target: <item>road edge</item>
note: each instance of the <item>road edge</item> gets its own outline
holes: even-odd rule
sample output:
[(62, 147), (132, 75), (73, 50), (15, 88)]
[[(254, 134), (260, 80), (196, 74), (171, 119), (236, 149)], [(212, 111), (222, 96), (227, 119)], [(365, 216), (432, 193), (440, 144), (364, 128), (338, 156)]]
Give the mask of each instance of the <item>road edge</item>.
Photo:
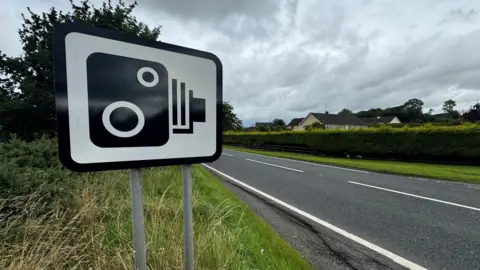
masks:
[[(400, 173), (389, 171), (368, 169), (357, 167), (344, 166), (335, 164), (315, 162), (299, 159), (281, 157), (273, 155), (264, 154), (260, 154), (252, 152), (233, 149), (227, 146), (223, 149), (234, 152), (244, 153), (278, 159), (320, 166), (331, 167), (339, 169), (349, 170), (366, 173), (376, 173), (383, 174), (400, 176), (405, 177), (416, 180), (429, 181), (434, 181), (439, 183), (464, 186), (476, 188), (480, 188), (480, 183), (476, 183), (469, 181), (462, 181), (451, 179), (434, 178), (420, 175), (404, 173)], [(262, 150), (247, 148), (244, 147), (244, 149), (262, 152)], [(302, 155), (308, 155), (307, 153)], [(240, 147), (234, 147), (237, 148), (242, 148)], [(301, 154), (299, 153), (293, 153), (296, 154)]]
[[(204, 167), (215, 175), (225, 180), (246, 192), (258, 198), (270, 206), (301, 223), (304, 226), (309, 228), (315, 233), (319, 235), (327, 234), (336, 240), (360, 253), (366, 254), (373, 260), (378, 262), (378, 264), (390, 269), (412, 269), (425, 270), (427, 269), (408, 260), (359, 237), (349, 233), (312, 215), (307, 213), (276, 198), (266, 193), (248, 185), (206, 164), (202, 163)], [(381, 254), (382, 259), (378, 258)]]

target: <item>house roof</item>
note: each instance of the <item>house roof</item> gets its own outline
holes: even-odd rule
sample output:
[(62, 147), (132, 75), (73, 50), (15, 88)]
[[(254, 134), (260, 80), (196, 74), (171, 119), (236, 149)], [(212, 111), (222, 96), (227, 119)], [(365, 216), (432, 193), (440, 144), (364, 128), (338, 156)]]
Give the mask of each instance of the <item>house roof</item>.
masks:
[(385, 123), (389, 123), (396, 117), (394, 116), (385, 116), (383, 117), (366, 118), (362, 118), (362, 121), (368, 124)]
[(304, 118), (293, 118), (287, 126), (296, 126), (300, 124)]
[(313, 113), (309, 113), (312, 115), (317, 119), (324, 125), (344, 125), (361, 126), (365, 126), (366, 124), (359, 118), (353, 115), (341, 115), (333, 114)]

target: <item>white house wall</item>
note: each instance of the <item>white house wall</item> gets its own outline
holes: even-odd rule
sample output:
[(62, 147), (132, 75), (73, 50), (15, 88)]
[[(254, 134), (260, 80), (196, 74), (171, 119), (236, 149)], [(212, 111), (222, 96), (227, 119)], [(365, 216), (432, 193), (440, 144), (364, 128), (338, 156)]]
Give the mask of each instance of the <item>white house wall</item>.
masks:
[(305, 127), (313, 124), (314, 123), (320, 123), (317, 119), (310, 114), (309, 114), (303, 122), (301, 123), (300, 124), (296, 130), (305, 130)]
[(394, 124), (399, 124), (402, 122), (396, 117), (389, 123)]

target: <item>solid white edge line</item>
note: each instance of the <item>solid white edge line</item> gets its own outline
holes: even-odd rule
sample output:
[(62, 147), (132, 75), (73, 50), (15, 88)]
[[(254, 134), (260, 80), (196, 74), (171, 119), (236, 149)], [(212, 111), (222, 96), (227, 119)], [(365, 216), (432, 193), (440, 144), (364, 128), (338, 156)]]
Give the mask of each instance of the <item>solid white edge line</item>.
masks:
[(222, 151), (222, 155), (233, 156), (234, 156), (234, 155), (226, 153), (223, 153)]
[(255, 188), (244, 183), (212, 167), (202, 163), (202, 165), (211, 170), (225, 177), (230, 181), (235, 183), (250, 191), (255, 193), (288, 209), (306, 218), (339, 234), (382, 255), (407, 268), (417, 270), (425, 270), (427, 269), (406, 259), (365, 240), (342, 229), (318, 218), (306, 212), (284, 202)]
[(316, 163), (304, 161), (297, 160), (285, 158), (270, 156), (252, 153), (234, 150), (228, 149), (225, 150), (247, 154), (254, 155), (271, 158), (276, 159), (284, 160), (294, 162), (319, 166), (330, 168), (358, 172), (367, 174), (371, 172), (359, 170), (355, 169), (351, 169), (347, 168), (334, 166)]
[(363, 186), (372, 188), (391, 192), (404, 195), (413, 197), (432, 201), (436, 202), (455, 206), (469, 209), (477, 211), (480, 211), (480, 208), (473, 207), (455, 203), (450, 202), (427, 197), (413, 194), (394, 190), (375, 186), (361, 183), (352, 181), (348, 181), (349, 183)]
[(262, 164), (276, 167), (289, 170), (298, 172), (302, 172), (303, 173), (304, 171), (296, 169), (291, 168), (278, 165), (268, 163), (260, 161), (250, 159), (246, 158), (245, 159), (245, 160), (258, 163)]

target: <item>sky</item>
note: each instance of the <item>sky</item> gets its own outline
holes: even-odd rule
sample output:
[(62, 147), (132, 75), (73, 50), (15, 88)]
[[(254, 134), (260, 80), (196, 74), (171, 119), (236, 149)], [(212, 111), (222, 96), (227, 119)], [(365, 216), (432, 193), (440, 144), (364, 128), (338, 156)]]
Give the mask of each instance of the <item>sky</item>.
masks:
[[(139, 4), (134, 14), (138, 20), (152, 26), (161, 26), (161, 41), (211, 52), (217, 55), (222, 62), (224, 73), (224, 99), (233, 105), (236, 113), (247, 127), (256, 121), (270, 121), (278, 117), (288, 122), (295, 117), (304, 117), (310, 112), (325, 112), (336, 113), (345, 107), (353, 111), (400, 105), (410, 98), (418, 98), (424, 102), (424, 112), (433, 109), (435, 113), (440, 113), (443, 101), (450, 99), (456, 100), (458, 110), (466, 109), (480, 98), (480, 0), (450, 0), (277, 0), (136, 0)], [(8, 55), (21, 55), (21, 48), (17, 31), (22, 23), (21, 13), (25, 13), (27, 5), (36, 13), (46, 11), (53, 6), (66, 11), (70, 10), (69, 0), (3, 0), (8, 9), (0, 9), (0, 23), (3, 27), (0, 39), (0, 50)], [(98, 5), (103, 1), (91, 0)]]

